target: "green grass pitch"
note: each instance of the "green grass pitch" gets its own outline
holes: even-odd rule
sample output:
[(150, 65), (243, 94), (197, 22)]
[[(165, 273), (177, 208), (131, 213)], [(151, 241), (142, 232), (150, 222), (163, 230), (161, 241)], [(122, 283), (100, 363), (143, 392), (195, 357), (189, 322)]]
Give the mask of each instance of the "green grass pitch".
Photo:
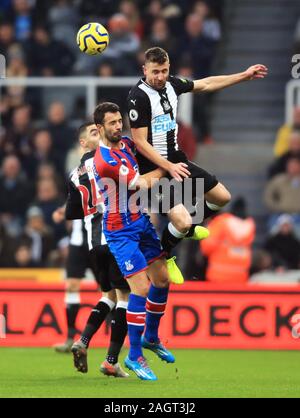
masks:
[[(300, 397), (300, 352), (240, 351), (173, 350), (178, 360), (176, 365), (168, 365), (156, 359), (154, 353), (148, 353), (149, 364), (159, 377), (159, 382), (142, 382), (133, 375), (128, 379), (118, 379), (103, 377), (98, 371), (99, 366), (105, 355), (105, 350), (91, 350), (89, 354), (89, 365), (90, 371), (88, 375), (82, 375), (73, 370), (72, 356), (55, 354), (51, 349), (15, 349), (1, 348), (0, 353), (0, 398), (22, 398), (62, 397), (75, 398), (87, 397), (106, 398), (166, 398), (243, 397)], [(125, 351), (122, 355), (122, 361), (125, 355)]]

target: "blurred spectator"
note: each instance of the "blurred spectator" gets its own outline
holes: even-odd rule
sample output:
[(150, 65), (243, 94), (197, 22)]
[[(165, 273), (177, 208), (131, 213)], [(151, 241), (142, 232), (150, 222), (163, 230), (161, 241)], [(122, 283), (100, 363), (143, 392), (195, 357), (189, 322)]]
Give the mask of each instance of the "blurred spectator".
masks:
[(11, 266), (13, 262), (13, 258), (14, 250), (13, 241), (7, 233), (5, 228), (0, 219), (0, 268), (9, 267)]
[(14, 268), (23, 268), (21, 269), (28, 268), (34, 268), (39, 267), (37, 263), (34, 262), (33, 255), (30, 247), (24, 244), (22, 244), (17, 247), (15, 254), (14, 260), (12, 266)]
[(0, 174), (0, 217), (6, 221), (13, 220), (13, 218), (19, 218), (21, 219), (25, 217), (25, 213), (30, 203), (33, 196), (32, 189), (29, 182), (22, 176), (20, 160), (14, 155), (6, 157), (3, 162)]
[(14, 29), (13, 25), (9, 22), (8, 21), (4, 22), (0, 24), (0, 53), (6, 56), (7, 56), (7, 52), (10, 46), (14, 43), (15, 37)]
[(65, 199), (63, 197), (59, 192), (58, 186), (53, 178), (38, 180), (37, 187), (37, 192), (36, 199), (34, 202), (34, 206), (38, 207), (42, 211), (46, 224), (51, 227), (54, 232), (56, 239), (60, 239), (66, 234), (64, 226), (55, 224), (52, 219), (52, 215), (54, 211), (65, 203)]
[(26, 104), (22, 104), (13, 110), (12, 121), (11, 126), (4, 137), (1, 147), (4, 154), (9, 154), (13, 153), (18, 155), (21, 158), (30, 154), (30, 140), (33, 130), (31, 118), (31, 108)]
[(53, 141), (50, 132), (43, 129), (36, 132), (33, 137), (32, 144), (32, 153), (27, 158), (23, 160), (23, 167), (26, 172), (30, 178), (35, 178), (37, 174), (38, 169), (41, 164), (49, 163), (54, 165), (57, 171), (62, 175), (64, 175), (64, 157), (62, 160), (62, 155), (56, 151), (53, 145)]
[(77, 0), (77, 6), (79, 9), (79, 14), (85, 19), (83, 23), (86, 23), (87, 21), (91, 21), (97, 17), (102, 19), (107, 18), (113, 14), (117, 12), (119, 5), (119, 0), (102, 0), (98, 1), (92, 0)]
[(75, 135), (74, 130), (70, 127), (67, 119), (66, 114), (65, 108), (63, 104), (59, 102), (53, 102), (49, 108), (48, 113), (48, 123), (47, 128), (49, 131), (53, 140), (53, 146), (56, 151), (64, 158), (66, 157), (65, 153), (71, 148), (75, 140)]
[(199, 0), (195, 2), (194, 9), (194, 13), (198, 14), (204, 20), (203, 25), (203, 34), (209, 38), (215, 41), (220, 41), (222, 33), (221, 32), (221, 26), (220, 22), (214, 15), (207, 2), (205, 1)]
[[(7, 51), (7, 76), (10, 77), (27, 77), (29, 74), (29, 70), (25, 62), (24, 52), (20, 45), (19, 44), (15, 44), (11, 46), (10, 46), (8, 50)], [(25, 87), (20, 87), (24, 90)]]
[(289, 137), (288, 144), (289, 142), (288, 151), (276, 160), (271, 166), (269, 170), (269, 178), (271, 178), (279, 174), (281, 174), (285, 172), (287, 167), (287, 163), (290, 159), (292, 157), (300, 157), (300, 130), (296, 131), (292, 131)]
[(254, 241), (256, 232), (255, 221), (251, 218), (247, 217), (245, 199), (238, 199), (233, 203), (231, 213), (225, 213), (217, 216), (209, 223), (210, 237), (202, 241), (200, 245), (203, 253), (208, 259), (207, 280), (217, 283), (219, 282), (226, 283), (235, 283), (246, 282), (249, 278), (252, 259), (252, 245)]
[(144, 26), (142, 21), (140, 17), (140, 13), (138, 8), (136, 2), (132, 0), (123, 0), (121, 2), (119, 10), (121, 14), (123, 14), (128, 19), (129, 23), (130, 31), (135, 33), (141, 40), (144, 34)]
[(252, 264), (250, 272), (251, 276), (255, 274), (260, 273), (267, 271), (272, 271), (273, 266), (272, 262), (272, 258), (269, 252), (263, 249), (259, 249), (254, 251), (253, 256)]
[(299, 130), (300, 132), (300, 107), (295, 107), (293, 113), (293, 121), (291, 125), (288, 124), (284, 124), (279, 130), (277, 134), (276, 140), (274, 148), (274, 153), (276, 157), (280, 157), (287, 152), (288, 152), (289, 148), (289, 142), (290, 134), (295, 130)]
[(288, 160), (286, 172), (276, 176), (268, 183), (265, 192), (265, 201), (268, 208), (272, 213), (279, 213), (295, 214), (300, 212), (300, 158), (293, 157)]
[(37, 266), (45, 266), (49, 254), (54, 248), (54, 238), (52, 233), (49, 227), (45, 223), (42, 210), (37, 207), (31, 207), (27, 213), (27, 222), (23, 234), (19, 237), (19, 241), (27, 247), (31, 249), (32, 259)]
[(161, 17), (154, 20), (149, 36), (143, 46), (143, 50), (146, 50), (152, 47), (160, 47), (168, 51), (170, 57), (170, 61), (174, 64), (173, 62), (176, 55), (177, 47), (175, 38), (171, 35), (168, 24), (167, 20)]
[(206, 77), (211, 74), (211, 67), (215, 52), (216, 42), (206, 36), (203, 31), (203, 26), (204, 22), (202, 17), (195, 13), (188, 15), (185, 25), (186, 35), (181, 36), (181, 41), (179, 45), (178, 51), (181, 51), (182, 57), (187, 58), (192, 62), (194, 75), (197, 79)]
[(265, 249), (272, 255), (272, 260), (273, 268), (283, 270), (300, 269), (300, 241), (296, 237), (294, 231), (294, 225), (293, 218), (288, 215), (281, 215), (278, 219), (274, 228), (273, 235), (268, 238), (265, 244)]
[(15, 34), (16, 40), (20, 41), (24, 41), (29, 39), (31, 35), (32, 31), (33, 23), (32, 2), (28, 0), (13, 0), (13, 8), (11, 16), (9, 18), (14, 22)]
[[(102, 87), (98, 89), (98, 99), (99, 103), (107, 101), (111, 102), (116, 103), (123, 109), (128, 95), (128, 88), (112, 87)], [(99, 67), (98, 71), (98, 75), (103, 78), (115, 76), (113, 63), (110, 60), (106, 59)]]
[(132, 75), (136, 74), (137, 62), (136, 55), (140, 46), (140, 41), (136, 34), (131, 31), (128, 18), (121, 14), (113, 15), (109, 21), (108, 27), (110, 34), (110, 46), (105, 53), (105, 57), (114, 60), (115, 71), (117, 75)]
[(154, 21), (162, 16), (162, 11), (163, 9), (161, 0), (151, 0), (149, 5), (144, 13), (144, 17), (143, 20), (145, 24), (145, 31), (146, 37), (148, 37), (151, 31), (152, 26), (153, 28), (153, 23)]
[[(42, 180), (46, 180), (50, 178), (54, 180), (58, 188), (59, 192), (60, 193), (64, 194), (66, 189), (66, 185), (64, 179), (58, 174), (57, 170), (53, 164), (46, 162), (44, 162), (39, 165), (36, 175), (36, 179), (37, 181)], [(75, 167), (74, 166), (78, 165), (78, 160), (77, 163), (72, 166), (73, 169)]]
[(49, 9), (48, 19), (51, 26), (51, 30), (52, 38), (57, 41), (63, 42), (71, 49), (69, 50), (75, 49), (77, 53), (77, 44), (73, 41), (76, 39), (76, 35), (78, 24), (79, 17), (77, 10), (74, 6), (70, 0), (56, 0), (53, 6)]
[(28, 61), (32, 70), (32, 74), (36, 76), (64, 76), (72, 74), (72, 68), (75, 61), (75, 57), (68, 47), (63, 42), (54, 40), (51, 39), (48, 29), (43, 26), (36, 26), (33, 33), (33, 38), (25, 44), (26, 49), (28, 56)]

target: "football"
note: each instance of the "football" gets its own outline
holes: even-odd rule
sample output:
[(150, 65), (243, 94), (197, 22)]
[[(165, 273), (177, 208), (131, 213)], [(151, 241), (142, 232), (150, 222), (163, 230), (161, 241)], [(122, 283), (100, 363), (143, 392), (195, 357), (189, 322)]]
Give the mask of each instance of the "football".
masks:
[(102, 25), (98, 23), (90, 23), (81, 27), (77, 35), (77, 44), (81, 51), (89, 55), (96, 55), (102, 53), (106, 49), (109, 44), (109, 35), (107, 29)]

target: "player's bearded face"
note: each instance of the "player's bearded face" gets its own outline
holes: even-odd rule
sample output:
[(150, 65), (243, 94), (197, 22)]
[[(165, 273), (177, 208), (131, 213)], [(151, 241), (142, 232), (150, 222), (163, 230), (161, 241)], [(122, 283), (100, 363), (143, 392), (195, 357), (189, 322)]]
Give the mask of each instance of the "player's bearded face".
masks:
[(156, 63), (152, 63), (150, 62), (145, 64), (144, 69), (144, 74), (146, 78), (146, 82), (152, 87), (157, 90), (160, 90), (164, 88), (166, 84), (169, 77), (170, 69), (170, 65), (169, 61), (166, 61), (166, 63), (161, 65)]
[(109, 114), (105, 117), (105, 121), (103, 127), (104, 134), (106, 139), (110, 142), (113, 143), (117, 143), (121, 141), (122, 137), (123, 123), (121, 114), (119, 112), (115, 114)]

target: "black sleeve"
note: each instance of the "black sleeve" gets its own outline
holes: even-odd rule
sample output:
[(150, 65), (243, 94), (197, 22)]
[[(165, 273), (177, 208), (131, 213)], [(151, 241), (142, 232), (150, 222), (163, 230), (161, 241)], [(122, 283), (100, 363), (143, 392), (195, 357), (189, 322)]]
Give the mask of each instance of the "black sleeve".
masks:
[(127, 107), (129, 118), (131, 128), (138, 128), (149, 127), (151, 124), (152, 115), (150, 99), (145, 92), (138, 88), (134, 88), (130, 93), (127, 100)]
[(84, 212), (82, 206), (82, 202), (81, 195), (79, 191), (71, 180), (70, 180), (68, 184), (68, 196), (66, 204), (66, 219), (69, 220), (84, 219)]
[(169, 80), (173, 87), (178, 97), (179, 96), (182, 94), (192, 92), (194, 89), (194, 82), (184, 78), (177, 78), (171, 75)]

